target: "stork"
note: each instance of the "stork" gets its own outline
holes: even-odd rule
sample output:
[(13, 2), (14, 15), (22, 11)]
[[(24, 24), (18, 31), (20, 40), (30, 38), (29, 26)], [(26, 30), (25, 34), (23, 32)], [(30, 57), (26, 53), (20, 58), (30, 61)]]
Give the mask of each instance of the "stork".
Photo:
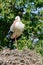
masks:
[[(7, 36), (5, 36), (9, 39), (10, 39), (11, 42), (14, 38), (16, 42), (16, 40), (20, 35), (21, 37), (21, 33), (22, 34), (24, 30), (25, 24), (22, 23), (19, 16), (16, 16), (14, 21), (12, 25), (11, 24), (10, 29)], [(11, 47), (13, 43), (8, 43), (11, 44)]]

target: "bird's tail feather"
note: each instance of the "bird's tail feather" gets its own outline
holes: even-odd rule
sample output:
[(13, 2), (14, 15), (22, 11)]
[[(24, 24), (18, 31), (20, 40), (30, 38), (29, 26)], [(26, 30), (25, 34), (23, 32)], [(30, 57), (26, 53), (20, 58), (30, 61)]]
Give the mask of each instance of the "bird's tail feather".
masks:
[(10, 38), (13, 33), (13, 32), (9, 30), (8, 34), (6, 36), (7, 39), (11, 39)]

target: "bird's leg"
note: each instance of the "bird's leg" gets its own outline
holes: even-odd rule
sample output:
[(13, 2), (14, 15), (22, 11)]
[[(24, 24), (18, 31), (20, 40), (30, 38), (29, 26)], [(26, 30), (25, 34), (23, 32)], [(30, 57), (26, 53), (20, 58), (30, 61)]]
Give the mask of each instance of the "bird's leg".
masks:
[(15, 41), (16, 43), (16, 39), (15, 37)]

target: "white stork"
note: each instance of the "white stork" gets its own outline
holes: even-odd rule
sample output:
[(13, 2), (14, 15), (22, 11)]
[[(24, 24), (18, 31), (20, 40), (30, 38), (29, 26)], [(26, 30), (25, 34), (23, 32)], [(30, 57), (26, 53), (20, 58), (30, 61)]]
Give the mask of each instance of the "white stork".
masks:
[(12, 25), (10, 27), (10, 31), (8, 33), (7, 38), (9, 38), (13, 40), (14, 38), (15, 40), (15, 42), (17, 38), (23, 33), (25, 25), (22, 23), (19, 16), (16, 16), (14, 21)]
[(15, 37), (15, 39), (19, 37), (22, 33), (24, 29), (24, 25), (25, 26), (21, 21), (19, 16), (17, 16), (16, 15), (15, 20), (11, 26), (10, 29), (11, 32), (12, 30), (13, 34), (11, 35), (11, 39), (14, 39)]

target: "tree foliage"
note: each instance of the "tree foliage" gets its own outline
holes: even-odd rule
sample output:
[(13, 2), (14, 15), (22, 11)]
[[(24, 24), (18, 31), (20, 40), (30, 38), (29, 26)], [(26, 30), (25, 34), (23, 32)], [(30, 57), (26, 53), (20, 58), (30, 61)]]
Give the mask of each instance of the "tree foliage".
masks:
[(18, 41), (18, 49), (23, 49), (25, 47), (32, 49), (36, 49), (36, 51), (41, 53), (43, 56), (43, 0), (1, 0), (0, 3), (0, 45), (2, 46), (6, 46), (6, 44), (7, 44), (5, 40), (4, 40), (6, 36), (10, 26), (12, 23), (15, 17), (15, 16), (19, 15), (21, 17), (21, 21), (25, 24), (25, 29), (21, 37)]

